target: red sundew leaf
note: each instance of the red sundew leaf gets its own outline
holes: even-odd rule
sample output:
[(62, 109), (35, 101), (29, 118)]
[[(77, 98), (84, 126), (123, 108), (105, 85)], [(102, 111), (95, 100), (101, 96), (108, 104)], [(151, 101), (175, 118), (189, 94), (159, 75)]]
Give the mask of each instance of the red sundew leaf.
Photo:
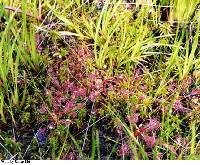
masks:
[(169, 145), (169, 149), (172, 153), (177, 154), (176, 151), (175, 147), (171, 145)]
[(59, 87), (61, 87), (59, 82), (57, 78), (55, 77), (51, 77), (51, 81), (53, 85), (59, 89), (61, 88)]
[(45, 91), (45, 96), (49, 96), (51, 94), (51, 90), (47, 89)]
[(135, 160), (135, 156), (132, 152), (131, 155), (130, 160)]
[(86, 88), (78, 88), (78, 89), (72, 92), (72, 97), (74, 100), (78, 98), (79, 97), (83, 98), (83, 100), (86, 96)]
[(182, 84), (182, 88), (181, 86), (182, 91), (185, 91), (188, 87), (192, 85), (193, 81), (192, 77), (191, 76), (187, 76), (189, 77), (184, 78)]
[(139, 100), (143, 100), (147, 97), (144, 95), (139, 95), (138, 98)]
[(143, 127), (139, 128), (139, 129), (141, 133), (144, 133), (148, 130), (144, 127)]
[(64, 92), (68, 92), (69, 88), (68, 87), (68, 82), (64, 82), (61, 86), (61, 87)]
[(148, 125), (147, 123), (146, 128), (150, 131), (155, 131), (159, 130), (160, 126), (161, 128), (161, 123), (156, 119), (150, 119)]
[(119, 156), (125, 156), (129, 153), (130, 147), (128, 144), (123, 144), (119, 150), (118, 153)]
[[(59, 97), (55, 96), (54, 99), (54, 105), (57, 106), (59, 109), (61, 107), (61, 103), (63, 98), (61, 97)], [(57, 104), (58, 105), (56, 105), (56, 104)]]
[(77, 106), (78, 109), (84, 109), (85, 108), (85, 104), (83, 103), (78, 103)]
[(75, 153), (73, 152), (69, 152), (66, 157), (66, 160), (76, 160), (77, 158), (75, 157), (77, 157)]
[(138, 137), (142, 139), (143, 137), (143, 133), (139, 131), (135, 131), (134, 134), (135, 137)]
[(71, 82), (67, 81), (65, 82), (61, 85), (61, 86), (63, 90), (63, 91), (68, 92), (68, 91), (72, 92), (76, 90), (77, 90), (77, 88), (74, 82)]
[(176, 145), (177, 143), (180, 147), (182, 144), (182, 138), (179, 134), (176, 138), (175, 143), (176, 141)]
[(95, 88), (98, 90), (103, 87), (103, 83), (102, 79), (97, 79), (95, 82)]
[(148, 148), (153, 148), (156, 142), (156, 140), (155, 136), (151, 136), (145, 135), (143, 137), (146, 144)]
[(134, 132), (134, 136), (137, 136), (142, 138), (143, 134), (144, 133), (148, 130), (144, 127), (140, 127), (142, 128), (139, 128), (139, 130)]
[(86, 96), (87, 89), (85, 88), (80, 88), (78, 89), (79, 95), (80, 97), (85, 98)]
[(135, 137), (141, 136), (141, 132), (137, 131), (135, 131), (134, 134)]
[(93, 102), (95, 102), (96, 96), (97, 98), (99, 94), (96, 90), (95, 92), (91, 92), (89, 96), (89, 99)]
[(76, 86), (74, 82), (69, 82), (68, 85), (68, 89), (72, 92), (76, 90)]
[(175, 92), (178, 86), (177, 82), (175, 81), (172, 82), (171, 81), (168, 87), (168, 91), (171, 93)]
[(127, 116), (127, 120), (128, 119), (130, 123), (135, 124), (138, 122), (140, 114), (138, 113), (134, 113), (133, 115), (129, 116)]
[(83, 79), (83, 77), (84, 77), (82, 73), (78, 73), (76, 77), (78, 79), (76, 80), (80, 80), (79, 81)]
[(60, 122), (59, 123), (62, 125), (66, 126), (67, 127), (71, 124), (71, 120), (67, 119), (62, 119), (58, 121)]
[(190, 97), (198, 95), (200, 95), (200, 89), (193, 89), (190, 93), (189, 95)]
[(130, 94), (129, 90), (123, 90), (122, 89), (121, 94), (123, 98), (123, 99), (128, 100), (130, 95)]
[(134, 113), (139, 109), (139, 105), (135, 104), (134, 104), (132, 105), (131, 106), (131, 112)]
[(169, 149), (173, 154), (177, 155), (176, 150), (173, 145), (163, 144), (162, 144), (164, 147)]
[(125, 79), (125, 75), (123, 74), (119, 74), (116, 78), (119, 80), (124, 80)]
[(74, 101), (68, 101), (65, 106), (64, 109), (64, 113), (66, 113), (72, 110), (73, 109), (75, 105), (74, 106)]
[(56, 127), (56, 126), (55, 122), (51, 122), (48, 126), (49, 129), (52, 130), (50, 129), (55, 129)]
[(48, 68), (47, 72), (49, 73), (53, 73), (53, 68), (51, 67), (49, 68)]
[(59, 108), (58, 103), (54, 98), (53, 103), (53, 105), (54, 113), (58, 113), (59, 112)]
[(134, 71), (134, 79), (137, 80), (141, 79), (142, 72), (140, 68), (136, 68)]
[(60, 91), (56, 91), (55, 94), (57, 98), (61, 98), (62, 97), (62, 93)]
[(46, 114), (47, 112), (47, 108), (43, 103), (40, 108), (40, 112), (43, 114)]
[(173, 108), (175, 111), (179, 111), (186, 112), (190, 110), (189, 108), (185, 108), (182, 103), (180, 99), (178, 99), (174, 102), (173, 107)]
[(86, 60), (87, 56), (87, 54), (83, 48), (79, 49), (77, 51), (78, 56), (81, 57), (81, 60)]
[(71, 98), (74, 100), (76, 100), (79, 96), (79, 95), (78, 91), (74, 90), (76, 91), (73, 91)]
[(92, 81), (89, 86), (89, 87), (91, 90), (95, 90), (95, 85)]
[(163, 153), (159, 152), (158, 154), (157, 152), (157, 157), (156, 158), (157, 160), (161, 160), (163, 157)]
[(145, 85), (140, 85), (138, 88), (139, 90), (143, 92), (147, 92), (148, 91), (148, 87)]
[(71, 112), (70, 115), (72, 119), (75, 119), (77, 117), (77, 113), (75, 112)]
[(95, 81), (97, 76), (95, 75), (97, 74), (92, 73), (88, 75), (89, 80), (91, 81)]

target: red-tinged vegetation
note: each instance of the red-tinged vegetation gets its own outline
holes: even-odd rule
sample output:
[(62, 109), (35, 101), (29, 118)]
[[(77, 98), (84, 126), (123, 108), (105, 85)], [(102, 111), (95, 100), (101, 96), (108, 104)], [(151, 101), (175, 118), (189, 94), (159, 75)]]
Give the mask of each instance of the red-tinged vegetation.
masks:
[(68, 160), (76, 160), (77, 159), (77, 155), (73, 152), (69, 152), (66, 157), (65, 159)]
[(134, 132), (134, 136), (139, 137), (142, 139), (144, 134), (148, 131), (147, 130), (145, 127), (142, 127), (140, 128)]
[[(149, 99), (148, 93), (149, 87), (144, 81), (144, 76), (141, 68), (137, 68), (133, 70), (133, 74), (131, 78), (126, 74), (122, 73), (111, 76), (109, 76), (103, 71), (93, 71), (87, 70), (86, 66), (87, 60), (91, 56), (83, 54), (90, 51), (84, 51), (82, 47), (81, 50), (77, 50), (68, 55), (66, 59), (63, 60), (54, 66), (49, 68), (48, 71), (50, 78), (51, 87), (46, 88), (47, 94), (52, 100), (51, 102), (54, 110), (50, 125), (51, 129), (55, 129), (58, 124), (68, 127), (72, 124), (74, 128), (80, 112), (85, 109), (93, 115), (97, 117), (101, 115), (102, 111), (106, 102), (114, 103), (118, 112), (125, 114), (126, 118), (125, 121), (129, 123), (133, 130), (133, 134), (141, 144), (141, 142), (145, 144), (145, 150), (153, 149), (157, 143), (160, 146), (158, 138), (160, 129), (162, 125), (160, 121), (160, 116), (153, 116), (149, 119), (144, 117), (140, 112), (140, 106)], [(162, 114), (168, 112), (168, 105), (161, 104), (165, 101), (169, 101), (175, 93), (177, 89), (178, 83), (175, 81), (169, 83), (167, 87), (168, 93), (168, 98), (157, 98), (149, 105), (159, 109), (161, 109)], [(183, 112), (185, 113), (190, 111), (189, 104), (183, 99), (189, 99), (187, 97), (179, 96), (175, 101), (173, 105), (173, 112)], [(118, 150), (118, 156), (123, 157), (130, 156), (130, 147), (129, 142), (125, 140), (126, 143), (121, 146)], [(118, 139), (124, 136), (124, 129), (120, 122), (115, 122), (113, 128), (118, 135)], [(182, 93), (186, 93), (192, 82), (191, 78), (188, 78), (182, 87)], [(123, 112), (123, 109), (120, 109), (125, 102), (129, 102), (130, 110), (130, 114), (128, 115)], [(200, 93), (198, 89), (193, 89), (189, 95), (194, 96), (198, 95)], [(41, 113), (45, 113), (45, 109), (52, 109), (42, 106), (41, 107)], [(159, 153), (156, 158), (161, 160), (164, 154)], [(175, 153), (175, 149), (169, 145), (168, 148), (171, 152)], [(152, 152), (149, 152), (149, 158), (152, 158)], [(73, 154), (70, 152), (71, 158), (68, 159), (74, 159)], [(90, 108), (93, 108), (92, 112)], [(80, 129), (80, 126), (76, 126)]]
[(182, 83), (181, 90), (182, 92), (187, 91), (188, 88), (192, 85), (194, 81), (192, 77), (190, 76), (186, 76), (188, 77), (184, 78)]
[(161, 125), (161, 123), (156, 119), (149, 119), (149, 123), (147, 124), (146, 125), (146, 129), (149, 131), (158, 131), (160, 129)]
[(187, 112), (191, 110), (191, 109), (184, 107), (183, 102), (182, 104), (181, 99), (178, 98), (178, 100), (177, 98), (173, 105), (174, 112)]
[(47, 112), (47, 108), (43, 103), (40, 108), (40, 113), (45, 114), (47, 114), (48, 110)]
[(127, 156), (129, 154), (130, 148), (129, 144), (123, 144), (118, 151), (118, 155), (122, 157)]
[(152, 136), (144, 135), (143, 138), (145, 142), (147, 147), (149, 148), (153, 148), (155, 146), (156, 140), (155, 136)]
[(132, 124), (137, 124), (137, 123), (139, 119), (140, 114), (139, 113), (135, 113), (130, 116), (127, 116), (128, 121)]
[(174, 82), (170, 82), (168, 85), (168, 90), (170, 93), (171, 94), (176, 92), (178, 85), (177, 81), (172, 81)]
[(196, 96), (200, 95), (200, 89), (193, 89), (189, 94), (190, 97)]

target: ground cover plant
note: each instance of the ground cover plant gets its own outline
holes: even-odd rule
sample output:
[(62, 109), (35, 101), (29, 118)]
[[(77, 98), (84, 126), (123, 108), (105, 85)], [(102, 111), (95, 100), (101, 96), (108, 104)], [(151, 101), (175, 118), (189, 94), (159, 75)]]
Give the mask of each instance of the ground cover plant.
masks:
[(165, 159), (200, 159), (200, 55), (199, 51), (200, 45), (200, 4), (198, 0), (91, 0), (0, 0), (0, 159), (49, 159), (78, 160), (89, 159), (110, 160)]

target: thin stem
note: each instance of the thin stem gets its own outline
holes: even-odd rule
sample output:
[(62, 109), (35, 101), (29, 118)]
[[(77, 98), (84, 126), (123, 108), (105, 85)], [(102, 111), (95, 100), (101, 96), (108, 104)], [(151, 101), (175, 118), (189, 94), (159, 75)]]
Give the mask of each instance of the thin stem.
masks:
[[(22, 13), (23, 11), (21, 9), (12, 7), (10, 6), (5, 6), (4, 9), (12, 11), (19, 13)], [(37, 17), (30, 13), (26, 13), (26, 17), (27, 16), (31, 17), (39, 21), (45, 23), (43, 24), (48, 24), (48, 22), (43, 20), (41, 17)]]

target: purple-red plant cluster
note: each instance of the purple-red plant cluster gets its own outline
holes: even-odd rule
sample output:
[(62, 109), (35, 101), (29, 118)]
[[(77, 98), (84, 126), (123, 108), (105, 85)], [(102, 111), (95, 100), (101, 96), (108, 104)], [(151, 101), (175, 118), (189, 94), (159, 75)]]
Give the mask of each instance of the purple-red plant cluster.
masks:
[[(48, 68), (49, 84), (45, 90), (46, 99), (49, 100), (49, 104), (41, 104), (40, 109), (40, 114), (50, 114), (50, 119), (49, 128), (54, 128), (60, 124), (68, 127), (72, 122), (75, 126), (79, 113), (86, 109), (86, 113), (96, 115), (96, 117), (101, 115), (100, 109), (104, 109), (108, 102), (112, 104), (121, 115), (125, 117), (125, 121), (129, 124), (133, 131), (133, 136), (135, 136), (139, 142), (145, 144), (146, 151), (149, 158), (152, 158), (152, 153), (147, 151), (152, 151), (156, 144), (167, 148), (166, 146), (159, 137), (159, 132), (162, 126), (161, 121), (161, 115), (154, 114), (149, 117), (143, 114), (141, 110), (143, 106), (147, 107), (147, 113), (150, 112), (150, 107), (156, 109), (158, 114), (167, 113), (171, 105), (167, 104), (163, 105), (163, 102), (171, 102), (171, 99), (176, 96), (176, 98), (172, 107), (174, 114), (183, 113), (185, 114), (191, 112), (191, 109), (195, 107), (193, 102), (192, 104), (187, 102), (200, 94), (199, 89), (188, 90), (192, 83), (192, 78), (187, 78), (183, 83), (179, 96), (176, 95), (178, 82), (175, 81), (168, 84), (167, 89), (166, 98), (161, 98), (151, 99), (148, 92), (155, 83), (150, 84), (145, 79), (144, 71), (138, 67), (133, 70), (132, 75), (123, 72), (111, 75), (105, 70), (91, 70), (88, 66), (88, 61), (92, 59), (92, 52), (89, 47), (85, 47), (71, 50), (66, 58), (59, 61), (53, 66)], [(122, 136), (127, 137), (124, 144), (118, 149), (118, 156), (122, 157), (126, 156), (133, 157), (130, 145), (130, 138), (125, 133), (122, 126), (119, 123), (113, 127), (113, 131), (119, 135), (119, 141)], [(67, 156), (71, 159), (75, 159), (75, 154), (73, 151)], [(168, 146), (168, 149), (175, 153), (177, 153), (173, 146)], [(128, 102), (130, 112), (124, 111), (125, 107)], [(159, 159), (163, 156), (161, 152), (157, 157)], [(78, 127), (81, 129), (86, 129), (85, 128)]]

